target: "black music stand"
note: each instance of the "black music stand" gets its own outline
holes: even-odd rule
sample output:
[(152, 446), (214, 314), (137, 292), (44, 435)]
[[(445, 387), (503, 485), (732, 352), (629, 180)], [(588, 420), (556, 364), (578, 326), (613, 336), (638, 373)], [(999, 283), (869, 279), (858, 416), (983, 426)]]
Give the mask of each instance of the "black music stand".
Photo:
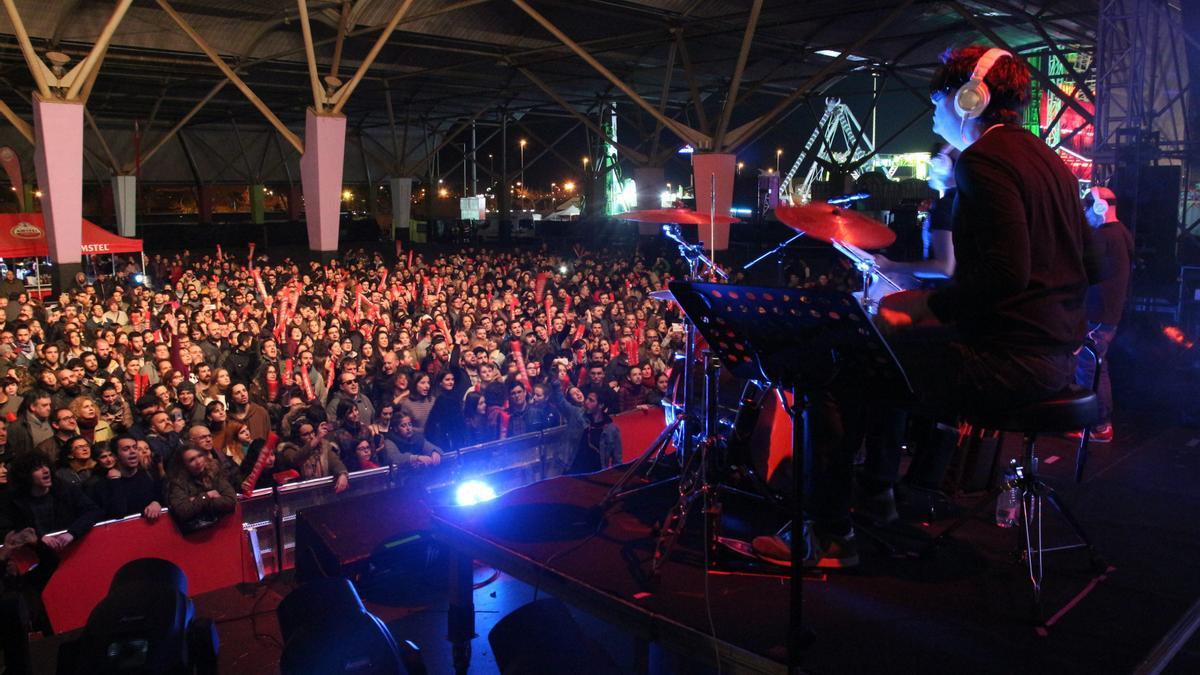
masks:
[(670, 282), (669, 289), (719, 360), (737, 377), (769, 382), (772, 388), (791, 391), (793, 404), (787, 411), (792, 418), (793, 544), (791, 548), (790, 590), (791, 606), (787, 639), (788, 667), (799, 666), (801, 652), (811, 640), (811, 633), (804, 629), (802, 618), (803, 525), (804, 485), (811, 456), (808, 422), (808, 394), (835, 383), (872, 389), (879, 397), (903, 402), (913, 396), (910, 384), (897, 359), (859, 303), (849, 293), (825, 290), (738, 286), (693, 282)]

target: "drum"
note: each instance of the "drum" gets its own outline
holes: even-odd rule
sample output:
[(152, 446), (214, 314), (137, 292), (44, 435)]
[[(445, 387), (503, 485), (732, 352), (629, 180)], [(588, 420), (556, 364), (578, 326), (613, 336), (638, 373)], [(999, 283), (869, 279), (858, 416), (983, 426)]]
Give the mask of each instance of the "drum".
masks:
[[(729, 464), (739, 467), (747, 473), (758, 489), (767, 491), (775, 496), (787, 495), (791, 490), (791, 478), (790, 469), (792, 446), (792, 426), (791, 419), (774, 390), (766, 390), (756, 382), (748, 382), (743, 391), (741, 402), (727, 440), (727, 457)], [(790, 406), (791, 394), (787, 393), (784, 398)]]

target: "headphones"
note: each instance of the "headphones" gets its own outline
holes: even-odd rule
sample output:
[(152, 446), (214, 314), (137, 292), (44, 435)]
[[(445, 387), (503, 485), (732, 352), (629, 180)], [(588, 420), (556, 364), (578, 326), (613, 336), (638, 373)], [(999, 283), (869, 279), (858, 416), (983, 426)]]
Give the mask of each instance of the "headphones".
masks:
[(1099, 186), (1094, 186), (1089, 189), (1093, 200), (1090, 208), (1095, 215), (1100, 216), (1104, 216), (1109, 209), (1109, 204), (1107, 200), (1100, 195)]
[(1012, 57), (1011, 53), (1005, 50), (997, 48), (991, 48), (979, 58), (969, 80), (957, 89), (954, 95), (954, 107), (959, 116), (965, 120), (975, 119), (981, 116), (990, 103), (990, 92), (984, 81), (987, 74), (999, 59), (1006, 56)]

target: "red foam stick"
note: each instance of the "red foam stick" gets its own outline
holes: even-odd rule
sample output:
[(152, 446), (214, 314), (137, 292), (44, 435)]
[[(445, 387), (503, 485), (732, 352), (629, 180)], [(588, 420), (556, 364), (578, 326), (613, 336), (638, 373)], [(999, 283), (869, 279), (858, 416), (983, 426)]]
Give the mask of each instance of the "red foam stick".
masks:
[(254, 487), (262, 473), (266, 468), (268, 463), (274, 454), (274, 448), (270, 448), (264, 447), (260, 452), (259, 456), (247, 478), (241, 483), (241, 488), (243, 496), (249, 497), (254, 490)]
[(413, 265), (413, 257), (414, 251), (410, 248), (408, 255), (407, 267), (411, 269)]
[(301, 364), (301, 380), (305, 395), (309, 401), (316, 399), (316, 396), (309, 376), (308, 369)]
[(538, 273), (535, 282), (535, 298), (540, 302), (543, 298), (548, 277), (548, 273), (544, 271)]

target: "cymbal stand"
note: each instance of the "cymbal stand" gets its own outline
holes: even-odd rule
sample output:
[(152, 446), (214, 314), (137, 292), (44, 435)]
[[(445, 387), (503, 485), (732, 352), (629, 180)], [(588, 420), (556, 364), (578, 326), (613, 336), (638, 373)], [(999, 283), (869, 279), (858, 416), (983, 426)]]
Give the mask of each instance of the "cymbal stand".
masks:
[[(644, 470), (648, 475), (657, 466), (671, 444), (672, 437), (677, 438), (676, 447), (681, 476), (689, 471), (696, 446), (695, 433), (696, 416), (690, 410), (696, 386), (694, 370), (690, 367), (696, 362), (696, 324), (684, 315), (684, 354), (683, 363), (674, 365), (680, 372), (683, 382), (683, 412), (676, 412), (676, 417), (635, 461), (613, 486), (600, 504), (601, 512), (606, 512), (613, 504), (638, 491), (645, 489), (650, 485), (642, 485), (626, 489), (632, 479)], [(661, 231), (679, 247), (679, 252), (688, 264), (688, 281), (701, 281), (701, 264), (710, 276), (718, 276), (727, 281), (728, 277), (704, 252), (702, 244), (689, 244), (683, 237), (678, 225), (663, 225)], [(706, 411), (706, 417), (703, 421), (704, 429), (715, 429), (716, 419), (715, 401), (717, 396), (713, 392), (713, 411)], [(715, 377), (711, 386), (716, 386)]]
[(704, 397), (704, 434), (695, 451), (685, 459), (678, 483), (679, 497), (660, 526), (652, 563), (651, 576), (657, 576), (662, 566), (670, 557), (686, 524), (688, 516), (699, 497), (707, 521), (705, 547), (709, 550), (706, 558), (711, 564), (717, 553), (721, 507), (718, 495), (719, 487), (712, 479), (713, 460), (716, 443), (717, 407), (717, 387), (720, 371), (720, 360), (706, 349), (703, 356), (705, 366), (704, 375), (705, 384)]

